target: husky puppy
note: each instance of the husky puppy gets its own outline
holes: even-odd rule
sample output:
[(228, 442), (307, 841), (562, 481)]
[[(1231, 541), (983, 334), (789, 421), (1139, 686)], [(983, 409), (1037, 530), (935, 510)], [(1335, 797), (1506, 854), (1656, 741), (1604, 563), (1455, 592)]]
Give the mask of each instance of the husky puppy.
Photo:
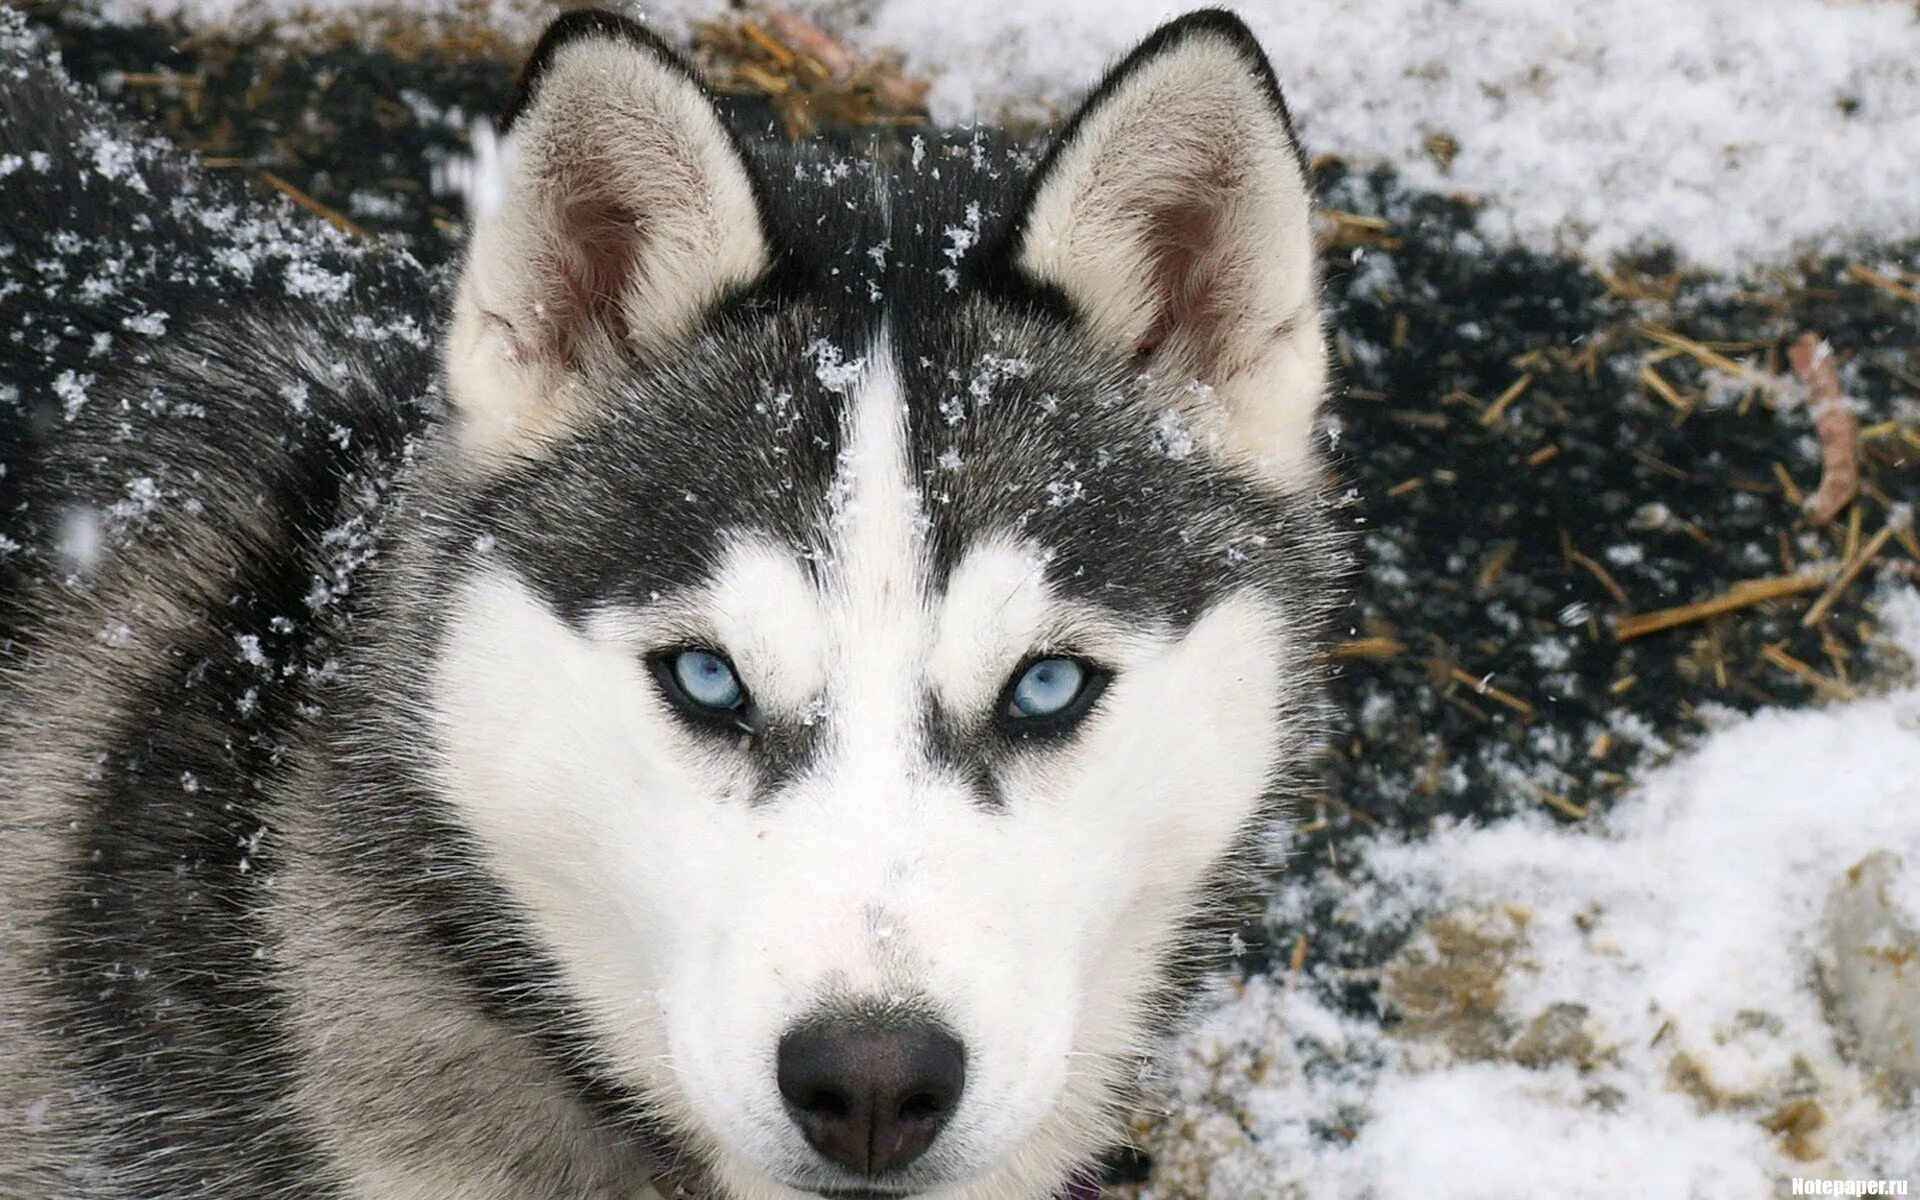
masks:
[(0, 666), (0, 1196), (107, 1199), (629, 1200), (677, 1188), (716, 1200), (1033, 1200), (1087, 1192), (1086, 1171), (1140, 1098), (1142, 1067), (1203, 969), (1226, 951), (1225, 920), (1304, 774), (1318, 709), (1316, 674), (1338, 561), (1314, 431), (1326, 381), (1306, 175), (1273, 74), (1249, 31), (1220, 11), (1173, 21), (1117, 66), (1047, 148), (952, 134), (860, 160), (741, 139), (678, 57), (634, 23), (590, 11), (561, 17), (536, 47), (511, 110), (502, 196), (477, 222), (457, 280), (251, 207), (154, 143), (126, 134), (32, 49), (16, 20), (0, 40), (0, 407), (17, 450), (4, 487), (5, 639)]

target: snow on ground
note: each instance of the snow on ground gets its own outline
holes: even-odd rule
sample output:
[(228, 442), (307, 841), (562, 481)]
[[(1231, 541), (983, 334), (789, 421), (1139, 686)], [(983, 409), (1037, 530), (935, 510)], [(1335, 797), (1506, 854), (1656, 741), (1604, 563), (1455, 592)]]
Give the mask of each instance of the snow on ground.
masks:
[(109, 22), (136, 23), (155, 18), (177, 19), (198, 27), (248, 32), (276, 25), (292, 36), (338, 20), (357, 20), (370, 13), (397, 13), (422, 22), (469, 17), (519, 33), (536, 28), (544, 6), (531, 0), (295, 0), (97, 0), (89, 6)]
[[(1728, 268), (1789, 259), (1796, 251), (1910, 238), (1920, 226), (1920, 192), (1911, 173), (1920, 156), (1920, 13), (1910, 0), (1248, 0), (1236, 7), (1263, 36), (1310, 150), (1395, 165), (1416, 185), (1484, 200), (1484, 229), (1493, 237), (1600, 256), (1640, 246), (1669, 243), (1703, 268)], [(1053, 117), (1157, 22), (1197, 4), (1173, 0), (977, 0), (963, 9), (930, 0), (797, 0), (796, 6), (860, 45), (901, 49), (911, 69), (935, 76), (934, 115), (943, 120)], [(376, 0), (101, 0), (110, 16), (181, 12), (206, 24), (254, 23), (290, 12), (332, 19)], [(483, 13), (519, 32), (541, 8), (531, 0), (423, 0), (408, 12)], [(721, 0), (656, 0), (632, 8), (672, 29), (722, 10)]]
[[(1920, 156), (1920, 14), (1907, 2), (1837, 4), (1814, 0), (1265, 0), (1238, 6), (1268, 48), (1309, 150), (1396, 164), (1414, 185), (1482, 197), (1488, 234), (1603, 256), (1641, 243), (1669, 242), (1703, 266), (1725, 266), (1779, 257), (1791, 246), (1827, 246), (1858, 236), (1909, 237), (1920, 224), (1920, 194), (1911, 167)], [(868, 37), (906, 50), (910, 62), (943, 72), (934, 97), (937, 117), (1061, 104), (1110, 57), (1183, 5), (1165, 0), (988, 0), (961, 23), (925, 0), (884, 0)], [(1448, 167), (1429, 145), (1438, 136), (1456, 145)]]
[[(1835, 944), (1835, 892), (1846, 893), (1849, 869), (1879, 851), (1900, 857), (1879, 892), (1914, 921), (1920, 895), (1920, 682), (1828, 710), (1769, 711), (1732, 723), (1640, 782), (1632, 796), (1589, 829), (1524, 818), (1485, 827), (1448, 826), (1424, 841), (1377, 840), (1358, 871), (1322, 873), (1276, 902), (1281, 940), (1315, 931), (1302, 917), (1312, 888), (1345, 888), (1343, 914), (1360, 927), (1421, 929), (1384, 969), (1380, 997), (1400, 1019), (1390, 1030), (1327, 1004), (1330, 979), (1256, 980), (1235, 989), (1180, 1048), (1174, 1102), (1154, 1138), (1163, 1196), (1236, 1200), (1551, 1196), (1561, 1200), (1639, 1195), (1744, 1200), (1790, 1193), (1790, 1178), (1920, 1178), (1920, 1075), (1912, 1075), (1920, 1000), (1911, 924), (1904, 939)], [(1862, 1055), (1831, 994), (1837, 960), (1863, 956), (1884, 968), (1907, 1006), (1879, 1060)], [(1885, 594), (1881, 611), (1902, 650), (1920, 659), (1920, 591)]]

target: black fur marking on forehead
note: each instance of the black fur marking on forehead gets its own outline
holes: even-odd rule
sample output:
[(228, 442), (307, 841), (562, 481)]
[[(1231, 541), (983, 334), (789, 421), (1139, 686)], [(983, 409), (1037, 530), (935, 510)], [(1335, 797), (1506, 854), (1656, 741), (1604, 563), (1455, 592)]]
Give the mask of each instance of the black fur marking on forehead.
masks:
[(1009, 322), (978, 308), (959, 315), (941, 331), (944, 353), (939, 359), (907, 342), (900, 357), (909, 407), (911, 465), (925, 500), (939, 585), (974, 544), (991, 537), (1033, 544), (1046, 559), (1048, 583), (1064, 594), (1138, 618), (1186, 625), (1228, 590), (1247, 585), (1283, 585), (1281, 566), (1312, 567), (1313, 555), (1293, 552), (1293, 543), (1319, 526), (1310, 503), (1293, 502), (1217, 465), (1193, 444), (1199, 438), (1176, 416), (1147, 408), (1140, 380), (1083, 348), (1074, 332), (1028, 322)]
[(756, 146), (754, 166), (776, 236), (775, 269), (719, 304), (699, 334), (677, 353), (607, 386), (606, 416), (545, 458), (494, 481), (469, 513), (523, 573), (572, 619), (605, 602), (637, 602), (709, 580), (723, 549), (741, 533), (769, 539), (812, 563), (828, 552), (832, 494), (852, 389), (829, 387), (820, 368), (864, 358), (884, 341), (896, 360), (907, 406), (910, 470), (924, 496), (938, 584), (970, 546), (990, 535), (1034, 542), (1050, 555), (1049, 580), (1065, 593), (1127, 613), (1185, 623), (1228, 589), (1310, 567), (1322, 557), (1306, 544), (1321, 524), (1310, 503), (1284, 499), (1194, 450), (1182, 425), (1147, 404), (1128, 364), (1082, 335), (1062, 297), (1026, 282), (1005, 258), (1008, 234), (1035, 155), (1029, 147), (982, 134), (955, 133), (861, 160), (813, 147)]
[(743, 534), (784, 546), (806, 562), (828, 514), (828, 496), (842, 444), (837, 399), (819, 388), (808, 351), (808, 331), (792, 318), (748, 312), (716, 323), (675, 361), (634, 377), (611, 415), (547, 457), (490, 482), (471, 502), (462, 525), (496, 541), (500, 553), (569, 620), (578, 623), (594, 608), (612, 603), (638, 606), (711, 580), (725, 553)]
[[(1005, 200), (1021, 176), (1010, 150), (962, 141), (927, 149), (927, 165), (847, 159), (812, 148), (761, 147), (754, 174), (773, 211), (774, 265), (765, 277), (719, 302), (698, 333), (664, 360), (637, 365), (626, 379), (600, 382), (605, 395), (591, 406), (603, 416), (542, 458), (488, 481), (467, 502), (473, 533), (493, 537), (516, 567), (572, 618), (597, 603), (639, 601), (709, 579), (721, 551), (741, 533), (770, 540), (808, 561), (824, 555), (850, 391), (830, 371), (868, 357), (890, 329), (915, 324), (953, 304), (942, 270), (958, 270), (940, 248), (953, 228), (968, 237), (1005, 218)], [(976, 287), (955, 273), (962, 294)]]

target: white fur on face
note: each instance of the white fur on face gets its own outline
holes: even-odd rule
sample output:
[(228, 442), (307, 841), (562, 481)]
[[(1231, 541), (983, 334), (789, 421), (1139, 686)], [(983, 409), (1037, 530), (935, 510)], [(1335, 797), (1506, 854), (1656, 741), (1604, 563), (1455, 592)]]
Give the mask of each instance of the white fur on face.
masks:
[[(483, 570), (465, 585), (438, 670), (437, 713), (447, 793), (581, 996), (612, 1062), (714, 1157), (721, 1180), (741, 1200), (799, 1197), (784, 1181), (823, 1174), (784, 1110), (774, 1075), (780, 1035), (825, 1002), (907, 1000), (935, 1011), (967, 1046), (965, 1097), (924, 1162), (941, 1198), (1045, 1196), (1112, 1131), (1108, 1084), (1130, 1073), (1151, 1016), (1145, 1002), (1199, 883), (1255, 815), (1273, 770), (1288, 650), (1273, 617), (1250, 592), (1226, 599), (1184, 632), (1138, 628), (1052, 591), (1041, 548), (994, 539), (972, 547), (936, 595), (926, 566), (921, 502), (910, 482), (898, 378), (885, 345), (874, 348), (849, 398), (846, 446), (819, 587), (788, 550), (743, 536), (707, 588), (570, 628), (506, 568)], [(1111, 666), (1115, 678), (1082, 728), (1061, 743), (1003, 747), (996, 804), (928, 753), (923, 727), (930, 705), (973, 738), (1002, 738), (986, 720), (1011, 671), (1036, 652), (1067, 650)], [(688, 728), (660, 694), (643, 660), (648, 651), (687, 643), (689, 631), (729, 656), (769, 720), (817, 722), (819, 752), (799, 776), (760, 796), (752, 749)]]

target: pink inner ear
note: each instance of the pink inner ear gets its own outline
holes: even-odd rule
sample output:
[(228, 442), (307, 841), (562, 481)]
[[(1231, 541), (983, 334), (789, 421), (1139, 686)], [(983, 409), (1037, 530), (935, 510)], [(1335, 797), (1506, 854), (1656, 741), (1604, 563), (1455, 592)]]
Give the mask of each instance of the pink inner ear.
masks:
[(629, 330), (622, 299), (632, 288), (647, 241), (641, 216), (634, 208), (579, 180), (574, 187), (560, 189), (567, 198), (557, 215), (558, 232), (553, 245), (553, 260), (546, 265), (546, 311), (542, 329), (547, 350), (563, 365), (576, 367), (626, 344)]
[(1222, 242), (1236, 232), (1226, 227), (1245, 177), (1229, 163), (1216, 158), (1203, 172), (1182, 181), (1178, 193), (1150, 211), (1144, 228), (1149, 294), (1153, 297), (1154, 316), (1135, 351), (1135, 361), (1143, 366), (1170, 343), (1186, 367), (1206, 382), (1218, 384), (1220, 374), (1231, 367), (1226, 361), (1234, 293), (1233, 264)]

